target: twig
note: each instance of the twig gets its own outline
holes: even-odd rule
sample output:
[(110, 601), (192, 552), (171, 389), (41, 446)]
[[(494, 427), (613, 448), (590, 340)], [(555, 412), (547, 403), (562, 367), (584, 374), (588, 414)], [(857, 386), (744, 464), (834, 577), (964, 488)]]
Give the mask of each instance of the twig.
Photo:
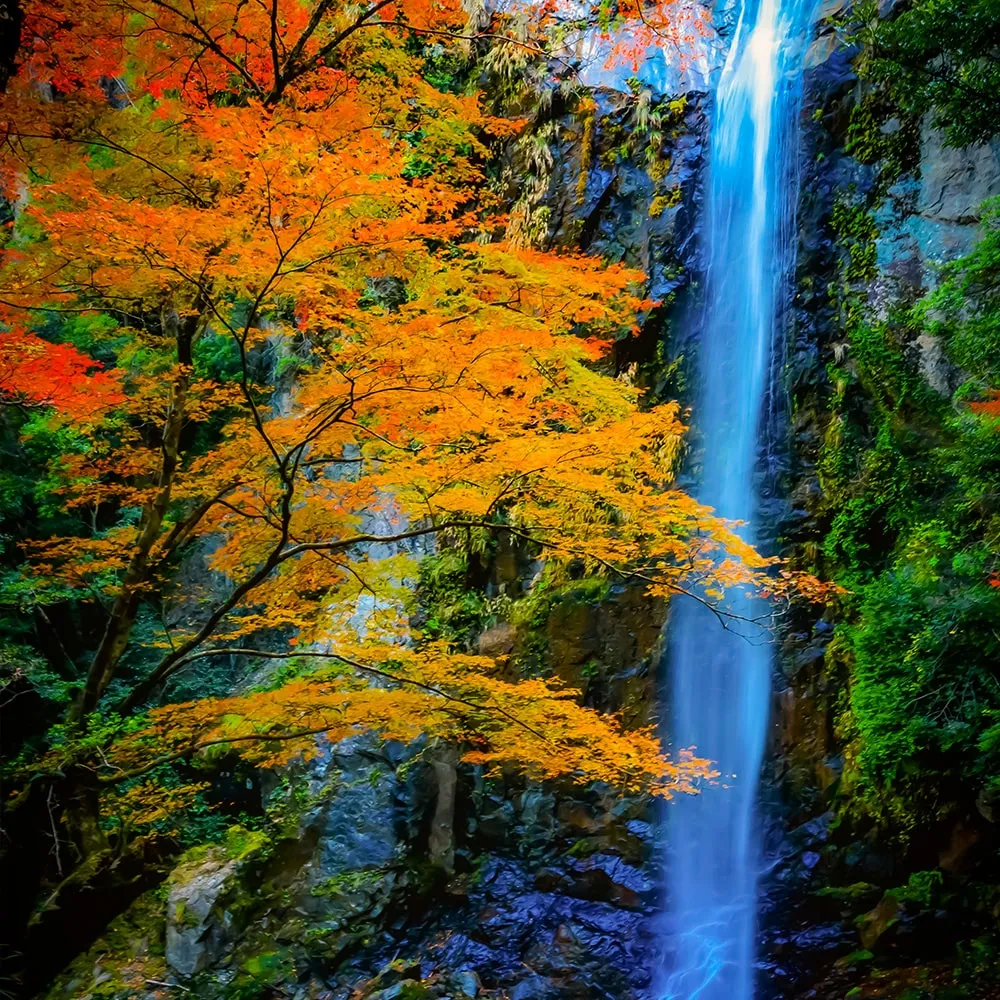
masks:
[(55, 822), (52, 805), (52, 801), (54, 792), (54, 787), (50, 785), (46, 803), (51, 826), (51, 834), (53, 838), (53, 850), (55, 855), (56, 865), (60, 878), (64, 877), (62, 865), (59, 838)]

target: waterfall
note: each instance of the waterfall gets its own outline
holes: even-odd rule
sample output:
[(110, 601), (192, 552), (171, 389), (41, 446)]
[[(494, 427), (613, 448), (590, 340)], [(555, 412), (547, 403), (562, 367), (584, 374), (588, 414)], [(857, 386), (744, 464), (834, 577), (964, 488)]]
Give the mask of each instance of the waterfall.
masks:
[[(704, 454), (697, 472), (699, 499), (725, 517), (744, 521), (747, 540), (758, 541), (754, 526), (762, 465), (768, 459), (766, 405), (792, 255), (791, 236), (796, 195), (795, 146), (800, 99), (801, 61), (813, 0), (744, 0), (717, 88), (711, 143), (707, 204), (705, 305), (699, 320), (699, 392), (693, 417)], [(771, 647), (765, 629), (735, 619), (727, 631), (710, 611), (689, 598), (677, 600), (669, 627), (669, 736), (674, 748), (692, 746), (715, 762), (721, 776), (697, 796), (684, 796), (668, 808), (668, 941), (674, 953), (659, 993), (663, 1000), (749, 1000), (753, 996), (757, 877), (760, 864), (755, 805), (770, 708)], [(728, 598), (726, 609), (738, 618), (758, 619), (767, 609), (739, 595)]]

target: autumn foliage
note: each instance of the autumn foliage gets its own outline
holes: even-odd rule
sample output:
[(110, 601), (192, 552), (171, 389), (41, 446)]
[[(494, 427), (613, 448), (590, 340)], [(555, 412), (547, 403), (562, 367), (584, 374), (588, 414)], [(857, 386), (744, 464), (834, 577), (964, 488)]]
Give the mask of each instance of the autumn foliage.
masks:
[[(671, 485), (684, 431), (676, 405), (642, 406), (641, 392), (613, 374), (607, 357), (613, 340), (631, 335), (645, 309), (639, 273), (576, 254), (528, 250), (506, 241), (502, 204), (489, 185), (490, 157), (518, 125), (486, 114), (476, 94), (439, 89), (428, 81), (429, 44), (467, 46), (466, 14), (457, 2), (379, 2), (363, 9), (330, 0), (295, 2), (51, 0), (26, 4), (22, 66), (4, 101), (3, 179), (14, 213), (0, 273), (0, 399), (3, 403), (52, 407), (75, 431), (74, 445), (48, 462), (51, 487), (76, 528), (25, 539), (23, 572), (39, 605), (72, 598), (102, 618), (100, 638), (84, 659), (66, 724), (34, 773), (67, 775), (103, 794), (162, 765), (223, 743), (263, 767), (312, 753), (319, 733), (334, 739), (365, 729), (407, 741), (422, 732), (457, 741), (471, 762), (670, 792), (690, 789), (708, 762), (667, 756), (651, 732), (624, 732), (553, 681), (513, 679), (491, 660), (424, 641), (409, 624), (415, 545), (420, 538), (446, 545), (499, 536), (553, 563), (573, 562), (665, 597), (694, 587), (711, 602), (728, 586), (773, 587), (763, 560), (726, 524)], [(220, 656), (296, 659), (299, 676), (229, 697), (153, 707), (163, 684)], [(65, 818), (84, 854), (106, 843), (90, 794), (74, 796)], [(90, 319), (87, 348), (102, 365), (50, 332), (66, 317)], [(178, 568), (200, 558), (205, 586), (178, 592)], [(136, 625), (148, 606), (161, 608), (152, 634)]]
[(970, 408), (974, 413), (989, 418), (1000, 418), (1000, 391), (992, 390), (988, 394), (989, 398), (984, 401), (970, 403)]
[(22, 330), (15, 329), (0, 333), (0, 403), (30, 407), (49, 406), (68, 418), (81, 421), (96, 419), (125, 400), (115, 373), (101, 372), (100, 364), (67, 344), (54, 344)]

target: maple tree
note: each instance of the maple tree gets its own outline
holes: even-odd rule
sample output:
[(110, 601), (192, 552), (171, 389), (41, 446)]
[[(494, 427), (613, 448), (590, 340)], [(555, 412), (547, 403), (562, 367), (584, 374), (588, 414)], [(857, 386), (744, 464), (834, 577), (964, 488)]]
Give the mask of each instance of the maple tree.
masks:
[[(486, 182), (491, 149), (518, 126), (485, 113), (477, 95), (441, 91), (424, 78), (429, 51), (413, 39), (466, 38), (466, 17), (457, 4), (383, 1), (362, 10), (328, 0), (271, 3), (49, 1), (26, 4), (21, 70), (4, 99), (4, 187), (16, 210), (0, 269), (0, 391), (8, 401), (51, 405), (75, 428), (74, 446), (51, 460), (47, 473), (64, 511), (79, 518), (79, 530), (33, 538), (24, 545), (34, 601), (62, 600), (68, 592), (102, 618), (101, 632), (82, 669), (67, 719), (29, 773), (59, 781), (63, 818), (82, 857), (107, 851), (100, 799), (163, 765), (223, 743), (255, 764), (271, 765), (314, 752), (316, 738), (372, 729), (403, 740), (424, 732), (460, 742), (469, 761), (672, 793), (708, 773), (708, 762), (684, 754), (670, 760), (651, 732), (625, 732), (552, 681), (510, 679), (495, 662), (424, 641), (408, 627), (414, 539), (502, 535), (552, 561), (639, 581), (659, 597), (697, 586), (710, 602), (730, 586), (775, 587), (764, 560), (727, 524), (671, 485), (684, 431), (676, 405), (640, 408), (640, 391), (607, 371), (612, 340), (630, 334), (644, 308), (640, 273), (570, 253), (541, 253), (505, 241), (502, 207)], [(294, 659), (301, 676), (261, 691), (146, 709), (165, 682), (218, 656)], [(102, 367), (33, 330), (56, 317), (84, 317), (89, 349), (110, 360)], [(204, 591), (177, 595), (178, 566), (198, 556), (206, 562)], [(156, 808), (146, 790), (146, 816), (178, 809), (185, 796), (171, 787)], [(135, 631), (148, 605), (161, 608), (154, 635)]]
[(112, 406), (125, 401), (114, 374), (99, 372), (100, 364), (67, 344), (53, 344), (33, 334), (15, 330), (0, 334), (0, 405), (51, 406), (63, 414), (81, 421), (98, 417)]

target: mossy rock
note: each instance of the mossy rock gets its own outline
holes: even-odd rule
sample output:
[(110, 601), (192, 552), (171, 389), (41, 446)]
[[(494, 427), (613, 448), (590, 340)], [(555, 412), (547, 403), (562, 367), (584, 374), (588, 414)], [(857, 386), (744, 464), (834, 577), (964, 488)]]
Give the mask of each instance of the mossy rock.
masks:
[(165, 906), (160, 889), (153, 889), (141, 896), (123, 913), (110, 924), (101, 938), (89, 949), (76, 958), (44, 995), (44, 1000), (67, 1000), (88, 996), (95, 1000), (133, 1000), (147, 993), (147, 980), (168, 980), (170, 976), (164, 956)]
[(431, 989), (421, 981), (410, 979), (405, 979), (369, 995), (369, 1000), (427, 1000), (431, 995)]
[(898, 921), (901, 910), (900, 900), (893, 893), (886, 893), (875, 907), (871, 910), (857, 918), (856, 923), (863, 948), (867, 950), (873, 949), (883, 937)]
[(879, 898), (883, 890), (877, 886), (870, 883), (861, 881), (844, 886), (827, 886), (816, 891), (815, 895), (832, 899), (838, 902), (858, 908), (871, 907)]

